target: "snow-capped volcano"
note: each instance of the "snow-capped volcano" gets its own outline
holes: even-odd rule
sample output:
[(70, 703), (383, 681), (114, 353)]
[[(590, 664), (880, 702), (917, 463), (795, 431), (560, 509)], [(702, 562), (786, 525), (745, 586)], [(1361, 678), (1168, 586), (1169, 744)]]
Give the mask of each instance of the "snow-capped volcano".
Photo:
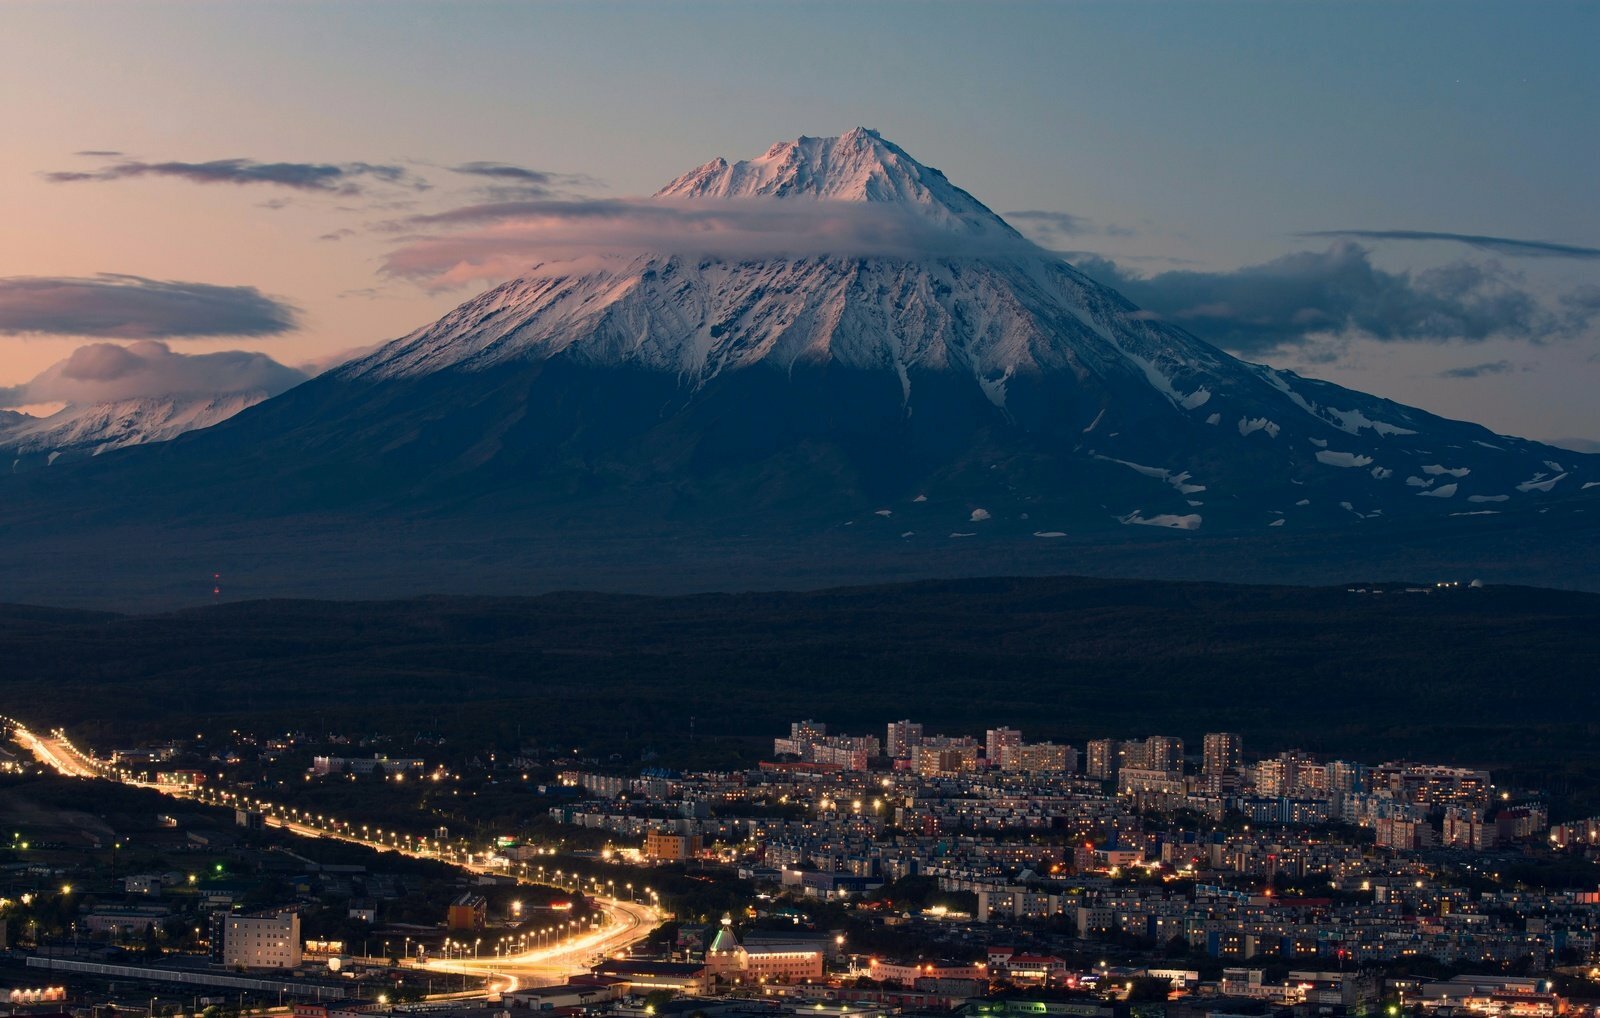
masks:
[[(1556, 535), (1540, 553), (1558, 569), (1593, 558), (1600, 461), (1236, 358), (1151, 314), (1024, 239), (975, 198), (869, 130), (835, 138), (798, 138), (745, 162), (711, 161), (623, 211), (685, 228), (683, 243), (549, 257), (417, 331), (203, 430), (1, 481), (0, 527), (123, 526), (130, 517), (202, 527), (223, 519), (207, 555), (232, 554), (262, 521), (288, 537), (265, 569), (292, 569), (304, 526), (316, 525), (343, 574), (374, 577), (361, 591), (390, 590), (393, 576), (422, 590), (470, 539), (476, 564), (559, 561), (567, 586), (608, 567), (618, 586), (673, 588), (672, 566), (651, 554), (670, 546), (682, 561), (737, 563), (742, 584), (802, 583), (821, 554), (835, 579), (879, 577), (867, 563), (915, 550), (915, 574), (936, 575), (975, 541), (959, 572), (1073, 569), (1051, 547), (1116, 557), (1164, 529), (1227, 539), (1185, 543), (1216, 556), (1186, 575), (1284, 579), (1267, 565), (1249, 572), (1233, 540), (1249, 533), (1281, 550), (1289, 536), (1316, 530), (1287, 556), (1323, 556), (1318, 578), (1345, 577), (1357, 550), (1386, 571), (1397, 549), (1441, 534), (1454, 554), (1475, 533), (1502, 563), (1526, 562), (1530, 540)], [(1507, 568), (1506, 577), (1583, 584), (1591, 580)], [(784, 548), (781, 566), (758, 565), (751, 545)], [(1137, 572), (1172, 576), (1160, 550)]]
[[(1244, 362), (1141, 310), (1049, 253), (1032, 247), (980, 202), (872, 131), (858, 129), (837, 138), (800, 138), (747, 161), (714, 160), (666, 185), (657, 200), (886, 205), (962, 239), (929, 255), (715, 257), (656, 253), (546, 262), (338, 373), (347, 380), (393, 381), (450, 371), (472, 373), (552, 362), (599, 371), (630, 369), (670, 379), (669, 416), (691, 415), (745, 386), (813, 372), (853, 375), (882, 405), (870, 407), (803, 385), (780, 386), (768, 402), (780, 406), (804, 391), (820, 405), (788, 412), (828, 421), (862, 412), (886, 443), (960, 440), (946, 431), (913, 437), (956, 414), (962, 428), (1008, 431), (1015, 446), (984, 469), (1020, 505), (1073, 493), (1080, 510), (1098, 504), (1101, 520), (1182, 528), (1289, 525), (1422, 512), (1497, 512), (1505, 503), (1578, 488), (1597, 475), (1590, 460), (1318, 381)], [(1003, 472), (1025, 447), (1033, 478), (1025, 485)], [(758, 417), (739, 425), (759, 434), (767, 424)]]
[(566, 356), (596, 364), (627, 364), (673, 372), (694, 388), (723, 372), (768, 361), (786, 370), (798, 363), (831, 363), (862, 370), (892, 369), (904, 383), (911, 368), (969, 372), (994, 404), (1003, 406), (1007, 380), (1017, 373), (1071, 371), (1148, 373), (1147, 366), (1163, 364), (1179, 375), (1190, 365), (1206, 373), (1228, 370), (1231, 359), (1186, 335), (1143, 323), (1135, 309), (1046, 252), (1039, 251), (976, 199), (871, 130), (859, 128), (837, 138), (806, 138), (778, 144), (756, 159), (732, 163), (718, 158), (678, 178), (655, 194), (657, 201), (769, 201), (883, 205), (927, 222), (956, 238), (937, 255), (857, 257), (848, 252), (802, 257), (724, 258), (661, 254), (547, 262), (463, 305), (443, 319), (342, 370), (349, 377), (401, 377), (453, 367), (480, 368), (511, 360)]

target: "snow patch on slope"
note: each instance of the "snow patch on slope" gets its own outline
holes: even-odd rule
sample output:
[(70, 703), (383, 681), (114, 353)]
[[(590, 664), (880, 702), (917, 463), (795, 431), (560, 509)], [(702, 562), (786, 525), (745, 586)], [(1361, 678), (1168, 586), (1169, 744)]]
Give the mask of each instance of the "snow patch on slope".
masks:
[(1316, 457), (1318, 461), (1327, 465), (1346, 468), (1363, 467), (1369, 466), (1373, 462), (1372, 457), (1355, 453), (1325, 450), (1317, 451)]
[(1384, 436), (1417, 434), (1416, 431), (1381, 421), (1371, 419), (1359, 409), (1342, 410), (1335, 408), (1322, 406), (1308, 399), (1293, 388), (1285, 377), (1287, 373), (1263, 366), (1257, 366), (1257, 373), (1313, 418), (1353, 435), (1359, 435), (1363, 429), (1369, 429), (1375, 433)]
[(1516, 485), (1517, 490), (1524, 493), (1538, 491), (1547, 493), (1551, 491), (1556, 484), (1567, 476), (1569, 476), (1565, 472), (1546, 478), (1544, 474), (1537, 474), (1530, 480)]
[(1198, 514), (1159, 514), (1148, 517), (1142, 516), (1142, 509), (1118, 518), (1124, 525), (1143, 525), (1185, 530), (1198, 530), (1202, 524), (1202, 516)]
[(1326, 413), (1337, 419), (1337, 426), (1351, 434), (1357, 434), (1365, 427), (1380, 435), (1415, 435), (1416, 431), (1368, 418), (1359, 410), (1340, 410), (1328, 407)]
[(1096, 459), (1125, 466), (1143, 475), (1164, 481), (1171, 485), (1181, 494), (1191, 494), (1205, 491), (1207, 486), (1188, 483), (1191, 476), (1188, 471), (1174, 473), (1164, 468), (1147, 466), (1094, 453)]
[(1240, 436), (1247, 436), (1257, 431), (1264, 430), (1270, 437), (1275, 439), (1279, 435), (1280, 425), (1264, 417), (1256, 418), (1247, 418), (1241, 417), (1237, 425)]

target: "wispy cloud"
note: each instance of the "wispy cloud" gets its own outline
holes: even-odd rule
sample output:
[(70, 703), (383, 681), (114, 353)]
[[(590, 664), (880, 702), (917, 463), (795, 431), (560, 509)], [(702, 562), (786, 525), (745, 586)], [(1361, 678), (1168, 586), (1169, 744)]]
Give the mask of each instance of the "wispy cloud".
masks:
[(1146, 277), (1128, 272), (1111, 261), (1090, 256), (1074, 262), (1083, 272), (1117, 289), (1135, 303), (1227, 349), (1248, 354), (1301, 345), (1316, 337), (1356, 334), (1383, 341), (1481, 341), (1496, 337), (1538, 342), (1571, 335), (1589, 324), (1600, 308), (1579, 302), (1556, 313), (1499, 268), (1462, 262), (1420, 272), (1388, 272), (1373, 265), (1368, 249), (1343, 241), (1323, 251), (1298, 252), (1261, 264), (1224, 272), (1170, 271)]
[(1387, 241), (1444, 241), (1460, 243), (1482, 250), (1513, 257), (1548, 257), (1582, 259), (1600, 259), (1600, 248), (1596, 248), (1533, 240), (1448, 232), (1401, 230), (1326, 230), (1305, 232), (1297, 235), (1303, 237), (1336, 238)]
[(314, 376), (374, 352), (386, 344), (388, 340), (339, 350), (312, 359), (296, 365), (297, 370), (304, 372), (308, 376)]
[(1093, 223), (1085, 217), (1061, 211), (1037, 210), (1018, 210), (1003, 213), (1003, 218), (1014, 222), (1019, 220), (1042, 231), (1068, 236), (1088, 234), (1096, 232)]
[(533, 166), (519, 166), (514, 163), (489, 162), (485, 159), (444, 167), (452, 173), (458, 173), (481, 182), (473, 190), (490, 202), (513, 202), (530, 198), (581, 197), (582, 190), (603, 185), (596, 179), (581, 173), (559, 173), (553, 170), (534, 170)]
[(309, 372), (282, 364), (265, 354), (240, 350), (190, 355), (176, 351), (162, 341), (144, 340), (125, 345), (101, 342), (78, 347), (72, 354), (23, 384), (0, 388), (0, 407), (63, 402), (84, 405), (134, 398), (264, 391), (271, 396), (309, 378)]
[(1488, 375), (1506, 374), (1515, 371), (1517, 367), (1507, 360), (1499, 360), (1443, 370), (1437, 373), (1436, 377), (1447, 379), (1473, 379)]
[(92, 277), (0, 277), (0, 334), (43, 334), (127, 339), (238, 336), (267, 336), (289, 332), (298, 327), (298, 309), (251, 286), (224, 286), (191, 282), (154, 280), (130, 275), (103, 274)]
[(551, 185), (564, 178), (560, 175), (545, 171), (510, 164), (488, 161), (474, 161), (450, 167), (452, 171), (457, 173), (503, 179), (508, 179), (543, 185)]
[(1024, 233), (1034, 237), (1047, 245), (1054, 245), (1086, 235), (1131, 236), (1134, 232), (1128, 228), (1111, 225), (1102, 225), (1086, 217), (1062, 211), (1032, 209), (1004, 212), (1002, 216)]
[(566, 186), (592, 186), (600, 183), (597, 179), (584, 174), (562, 173), (525, 167), (513, 164), (491, 161), (473, 161), (448, 167), (454, 173), (549, 187)]
[(1559, 299), (1562, 306), (1569, 314), (1582, 321), (1600, 312), (1600, 285), (1587, 284), (1562, 295)]
[(172, 178), (200, 184), (268, 185), (300, 190), (348, 194), (359, 193), (363, 179), (420, 189), (429, 186), (402, 166), (355, 162), (349, 163), (261, 162), (246, 158), (230, 158), (203, 162), (166, 161), (154, 162), (124, 160), (93, 171), (57, 171), (44, 173), (45, 179), (56, 183), (101, 182), (150, 177)]

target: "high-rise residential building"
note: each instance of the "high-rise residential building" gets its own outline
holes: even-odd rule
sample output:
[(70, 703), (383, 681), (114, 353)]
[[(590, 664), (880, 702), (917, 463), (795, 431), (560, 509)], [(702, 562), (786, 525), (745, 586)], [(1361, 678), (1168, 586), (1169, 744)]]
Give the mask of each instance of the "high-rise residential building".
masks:
[(1209, 776), (1238, 770), (1242, 762), (1242, 742), (1238, 734), (1225, 732), (1206, 733), (1203, 742), (1202, 773)]
[(1115, 781), (1122, 765), (1123, 743), (1118, 739), (1096, 739), (1087, 742), (1085, 750), (1085, 772), (1088, 777), (1111, 781)]
[(803, 762), (820, 764), (851, 770), (866, 770), (869, 762), (880, 754), (880, 741), (874, 736), (827, 735), (825, 726), (809, 721), (791, 723), (791, 737), (774, 739), (774, 755), (779, 757), (794, 756)]
[(1271, 758), (1257, 762), (1253, 767), (1253, 783), (1257, 795), (1264, 797), (1279, 797), (1288, 795), (1293, 786), (1294, 773), (1292, 763), (1279, 758)]
[(1005, 747), (999, 763), (1003, 770), (1021, 772), (1045, 772), (1070, 773), (1076, 770), (1077, 754), (1073, 747), (1045, 742), (1030, 744), (1026, 743)]
[(888, 723), (884, 746), (886, 755), (894, 759), (905, 759), (910, 757), (912, 748), (921, 743), (923, 736), (923, 725), (909, 720)]
[(1326, 782), (1326, 770), (1303, 751), (1292, 750), (1283, 752), (1272, 758), (1260, 761), (1253, 767), (1254, 781), (1257, 793), (1264, 796), (1289, 796), (1299, 794), (1308, 783), (1311, 792), (1325, 794)]
[(808, 719), (803, 721), (791, 722), (791, 728), (790, 739), (799, 742), (816, 741), (827, 734), (827, 725), (823, 723), (818, 723)]
[(1370, 790), (1388, 789), (1398, 800), (1430, 807), (1451, 806), (1487, 807), (1489, 801), (1490, 775), (1485, 771), (1450, 766), (1428, 765), (1406, 762), (1390, 762), (1370, 769)]
[(1506, 843), (1528, 839), (1539, 835), (1549, 827), (1548, 808), (1541, 803), (1526, 803), (1502, 809), (1495, 816), (1496, 842)]
[(1436, 842), (1437, 834), (1426, 820), (1411, 820), (1396, 818), (1378, 818), (1374, 824), (1375, 845), (1380, 848), (1388, 848), (1409, 851), (1430, 847)]
[(1157, 771), (1181, 771), (1183, 767), (1184, 753), (1184, 743), (1181, 738), (1160, 736), (1151, 736), (1144, 741), (1143, 766), (1147, 769)]
[(1326, 782), (1328, 799), (1334, 804), (1336, 811), (1341, 809), (1346, 798), (1366, 790), (1366, 767), (1362, 764), (1350, 761), (1335, 760), (1326, 763)]
[(1306, 762), (1299, 765), (1294, 786), (1290, 794), (1308, 796), (1321, 799), (1328, 799), (1328, 773), (1326, 764)]
[(977, 769), (978, 749), (977, 744), (941, 746), (925, 742), (912, 748), (912, 771), (923, 776), (958, 773)]
[(1445, 811), (1441, 841), (1444, 847), (1482, 851), (1493, 847), (1496, 841), (1497, 828), (1495, 824), (1485, 822), (1481, 811), (1464, 807), (1451, 807)]
[(1022, 733), (1017, 730), (1003, 727), (986, 730), (985, 757), (989, 767), (999, 767), (1004, 765), (1004, 759), (1008, 750), (1022, 745)]

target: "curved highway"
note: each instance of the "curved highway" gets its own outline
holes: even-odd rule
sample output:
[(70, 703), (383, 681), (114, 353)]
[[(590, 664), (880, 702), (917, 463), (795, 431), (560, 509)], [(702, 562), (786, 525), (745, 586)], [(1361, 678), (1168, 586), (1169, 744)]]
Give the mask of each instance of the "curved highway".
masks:
[[(586, 970), (595, 958), (617, 953), (646, 938), (666, 918), (662, 911), (654, 905), (591, 893), (587, 895), (607, 917), (601, 926), (553, 944), (511, 954), (486, 957), (432, 958), (425, 961), (406, 959), (406, 967), (487, 978), (491, 992), (504, 992), (541, 981), (558, 980)], [(67, 777), (107, 779), (150, 788), (178, 797), (205, 798), (197, 789), (151, 785), (112, 775), (105, 765), (79, 752), (60, 730), (41, 736), (14, 719), (0, 715), (0, 724), (10, 724), (15, 740), (44, 765)], [(438, 852), (419, 850), (354, 834), (351, 826), (325, 826), (263, 810), (265, 824), (308, 839), (329, 838), (359, 844), (372, 849), (443, 862), (474, 874), (508, 877), (520, 884), (539, 884), (486, 864), (441, 856)]]

